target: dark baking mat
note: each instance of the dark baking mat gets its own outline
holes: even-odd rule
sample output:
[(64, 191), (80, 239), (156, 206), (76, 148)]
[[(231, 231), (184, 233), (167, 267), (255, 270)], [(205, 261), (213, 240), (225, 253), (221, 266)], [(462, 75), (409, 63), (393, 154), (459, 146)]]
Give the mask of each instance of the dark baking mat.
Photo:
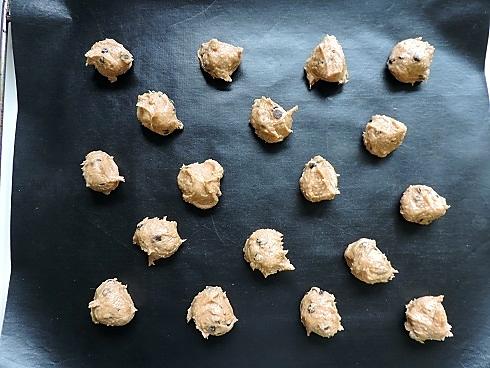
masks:
[[(0, 353), (1, 367), (153, 367), (178, 366), (265, 367), (348, 366), (368, 367), (489, 367), (490, 363), (489, 220), (490, 156), (489, 106), (483, 72), (489, 5), (488, 1), (327, 1), (93, 1), (16, 1), (12, 3), (13, 37), (19, 96), (19, 106), (12, 204), (12, 278)], [(229, 335), (204, 341), (194, 326), (185, 324), (186, 310), (195, 294), (207, 285), (220, 285), (227, 291), (239, 321)], [(218, 160), (225, 168), (220, 205), (204, 212), (184, 203), (175, 182), (180, 165), (211, 158)], [(403, 329), (404, 306), (412, 297), (445, 294), (444, 304), (455, 336), (443, 342), (415, 343)], [(398, 83), (385, 71), (385, 60), (396, 41), (421, 35), (437, 48), (429, 82), (413, 87)], [(285, 245), (296, 271), (266, 278), (252, 271), (242, 258), (242, 245), (250, 233), (260, 227), (272, 227), (284, 233)], [(180, 234), (188, 240), (174, 257), (148, 268), (145, 256), (131, 241), (135, 226), (144, 216), (166, 216), (179, 222)], [(114, 276), (126, 283), (139, 311), (131, 324), (123, 328), (106, 328), (92, 324), (87, 306), (100, 282)], [(361, 237), (374, 238), (400, 272), (390, 284), (373, 286), (363, 284), (350, 275), (342, 257), (345, 245)], [(345, 49), (351, 81), (343, 86), (320, 84), (309, 92), (303, 73), (304, 61), (325, 33), (336, 35)], [(307, 338), (299, 319), (299, 300), (314, 284), (335, 294), (345, 330), (329, 340), (314, 336)], [(292, 135), (282, 144), (268, 145), (257, 139), (247, 123), (253, 98), (269, 96), (287, 108), (299, 104)], [(176, 104), (177, 113), (186, 126), (183, 132), (163, 138), (142, 129), (134, 116), (137, 95), (149, 89), (166, 91)], [(448, 199), (451, 208), (445, 217), (428, 227), (409, 224), (398, 214), (398, 201), (406, 186), (415, 183), (429, 184)], [(341, 195), (330, 203), (311, 204), (303, 199), (297, 184), (304, 163), (316, 153), (325, 156), (339, 171)], [(200, 71), (195, 53), (199, 44), (213, 37), (244, 47), (243, 62), (231, 85), (214, 81)], [(109, 36), (124, 44), (135, 56), (134, 68), (113, 85), (85, 66), (83, 54), (93, 42)], [(368, 154), (361, 144), (361, 131), (367, 119), (378, 113), (394, 116), (409, 126), (405, 144), (383, 161)], [(86, 152), (100, 148), (114, 155), (127, 182), (108, 197), (85, 189), (79, 166)]]

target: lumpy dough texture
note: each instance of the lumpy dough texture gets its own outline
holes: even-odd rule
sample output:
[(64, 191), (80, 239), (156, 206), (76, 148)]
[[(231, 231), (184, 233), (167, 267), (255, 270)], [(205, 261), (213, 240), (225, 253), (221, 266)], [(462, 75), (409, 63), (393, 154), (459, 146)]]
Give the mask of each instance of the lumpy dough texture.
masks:
[(446, 202), (446, 199), (435, 192), (431, 187), (424, 185), (410, 185), (403, 194), (400, 201), (400, 212), (407, 221), (425, 225), (429, 224), (443, 216), (450, 207)]
[(118, 167), (114, 161), (113, 157), (104, 152), (99, 150), (100, 151), (93, 151), (87, 154), (84, 161), (81, 163), (83, 176), (86, 182), (86, 186), (97, 192), (101, 192), (107, 195), (117, 188), (120, 182), (124, 182), (126, 180), (121, 175), (120, 177)]
[(266, 97), (262, 97), (259, 99), (254, 100), (252, 107), (250, 118), (250, 123), (254, 129), (257, 136), (268, 143), (275, 143), (283, 141), (292, 132), (293, 114), (298, 110), (298, 106), (295, 106), (287, 111), (271, 99)]
[(196, 295), (187, 311), (187, 322), (193, 319), (196, 327), (201, 333), (206, 340), (209, 335), (218, 336), (224, 335), (230, 331), (238, 320), (234, 314), (232, 307), (224, 291), (218, 286), (213, 287), (205, 286), (207, 287)]
[(290, 271), (295, 269), (286, 256), (288, 251), (283, 249), (283, 234), (273, 229), (261, 229), (254, 231), (246, 241), (243, 250), (245, 260), (249, 263), (252, 270), (258, 269), (262, 273), (265, 278), (280, 271)]
[(338, 188), (338, 175), (335, 171), (334, 167), (326, 160), (322, 156), (316, 155), (305, 164), (301, 177), (299, 181), (301, 190), (304, 196), (308, 201), (315, 202), (334, 199), (337, 194), (341, 194)]
[(390, 262), (385, 255), (377, 248), (375, 240), (362, 238), (348, 245), (344, 253), (345, 259), (353, 275), (358, 279), (368, 284), (385, 283), (393, 279), (398, 271), (392, 267)]
[(427, 340), (431, 340), (444, 341), (446, 337), (452, 337), (451, 329), (451, 325), (448, 324), (446, 312), (442, 304), (444, 298), (443, 294), (438, 296), (425, 296), (411, 300), (406, 307), (406, 316), (405, 329), (409, 332), (409, 336), (413, 339), (423, 344)]
[(133, 318), (137, 310), (134, 305), (133, 301), (127, 290), (127, 286), (122, 284), (115, 278), (104, 281), (96, 290), (94, 298), (89, 304), (90, 313), (92, 320), (95, 324), (103, 324), (107, 326), (122, 326), (128, 324)]
[(228, 82), (232, 82), (231, 75), (233, 74), (240, 64), (243, 51), (243, 48), (222, 42), (216, 39), (212, 39), (207, 42), (202, 44), (198, 50), (197, 55), (203, 70), (209, 74), (214, 78), (222, 79)]
[(85, 55), (86, 59), (86, 65), (93, 65), (99, 73), (108, 78), (109, 82), (115, 82), (119, 76), (127, 72), (131, 68), (133, 60), (132, 54), (121, 44), (112, 39), (104, 39), (106, 40), (96, 42)]
[(144, 252), (148, 254), (148, 265), (154, 265), (155, 260), (172, 256), (186, 239), (182, 239), (178, 233), (177, 228), (177, 222), (173, 221), (166, 221), (167, 217), (163, 217), (163, 219), (145, 217), (137, 226), (133, 238), (133, 244), (137, 244)]
[(201, 209), (208, 209), (214, 207), (218, 202), (221, 195), (220, 186), (220, 181), (224, 173), (223, 167), (215, 160), (209, 159), (202, 163), (195, 163), (188, 165), (183, 165), (181, 168), (177, 178), (178, 185), (182, 193), (183, 200)]
[(313, 332), (323, 337), (329, 338), (333, 336), (338, 332), (344, 330), (341, 324), (341, 318), (336, 307), (335, 296), (317, 287), (312, 287), (303, 297), (300, 304), (300, 317), (308, 336)]
[(158, 134), (165, 136), (170, 134), (178, 129), (183, 129), (183, 123), (177, 118), (175, 108), (172, 100), (165, 94), (159, 91), (150, 91), (138, 96), (137, 109), (137, 117), (143, 126)]
[(400, 42), (395, 45), (391, 53), (387, 62), (388, 68), (393, 76), (400, 82), (412, 84), (426, 80), (429, 78), (430, 68), (435, 50), (435, 48), (427, 42), (418, 37), (414, 39), (407, 39)]
[(405, 137), (407, 130), (407, 128), (405, 124), (390, 117), (383, 115), (374, 115), (367, 124), (363, 133), (363, 139), (366, 149), (372, 154), (381, 158), (385, 157), (398, 148), (402, 143)]
[(342, 48), (335, 36), (330, 35), (326, 35), (323, 39), (314, 49), (311, 55), (306, 61), (304, 68), (309, 83), (310, 89), (318, 80), (323, 80), (327, 82), (335, 82), (341, 84), (348, 82), (348, 73), (346, 61)]

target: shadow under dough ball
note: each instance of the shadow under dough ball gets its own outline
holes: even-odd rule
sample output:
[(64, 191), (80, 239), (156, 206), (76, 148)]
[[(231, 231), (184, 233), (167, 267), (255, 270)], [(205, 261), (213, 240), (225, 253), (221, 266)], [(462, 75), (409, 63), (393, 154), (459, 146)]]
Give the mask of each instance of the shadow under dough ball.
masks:
[(333, 83), (344, 84), (348, 82), (348, 71), (346, 61), (342, 47), (334, 35), (326, 35), (318, 45), (313, 50), (310, 56), (306, 61), (304, 68), (309, 84), (310, 90), (314, 84), (320, 80)]
[(103, 324), (107, 326), (122, 326), (128, 324), (133, 318), (137, 310), (134, 305), (133, 301), (127, 290), (127, 286), (122, 284), (115, 278), (104, 281), (96, 290), (94, 298), (89, 304), (90, 313), (92, 320), (95, 324)]
[(194, 320), (196, 329), (200, 331), (203, 337), (207, 339), (209, 335), (216, 336), (224, 335), (230, 331), (238, 320), (234, 314), (234, 312), (226, 293), (219, 286), (205, 286), (207, 287), (196, 295), (187, 311), (187, 322)]
[(240, 64), (243, 52), (243, 48), (222, 42), (216, 39), (212, 39), (207, 42), (202, 44), (201, 45), (197, 52), (197, 56), (200, 62), (202, 69), (214, 78), (222, 79), (227, 82), (232, 82), (231, 76), (236, 70)]
[(96, 42), (85, 55), (86, 59), (86, 65), (93, 65), (100, 74), (108, 78), (111, 83), (116, 81), (118, 76), (126, 73), (131, 68), (133, 60), (133, 55), (121, 44), (112, 39), (106, 39), (101, 41)]
[(95, 191), (108, 195), (118, 187), (119, 183), (125, 181), (124, 177), (120, 176), (118, 167), (113, 158), (105, 152), (99, 150), (97, 151), (93, 151), (87, 154), (84, 161), (81, 163), (82, 169), (82, 174), (86, 182), (86, 186)]
[(422, 37), (405, 39), (395, 45), (387, 61), (387, 66), (392, 75), (400, 82), (413, 84), (427, 80), (429, 78), (430, 68), (435, 50), (435, 48), (426, 41), (422, 41)]

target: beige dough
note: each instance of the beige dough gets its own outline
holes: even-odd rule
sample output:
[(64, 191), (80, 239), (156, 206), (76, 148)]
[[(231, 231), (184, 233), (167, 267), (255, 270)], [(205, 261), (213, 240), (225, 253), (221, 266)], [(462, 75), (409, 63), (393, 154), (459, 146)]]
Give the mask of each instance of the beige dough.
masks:
[(154, 265), (154, 261), (172, 256), (186, 239), (181, 239), (177, 231), (177, 222), (173, 221), (167, 221), (165, 216), (163, 219), (145, 217), (137, 226), (133, 238), (133, 244), (137, 244), (144, 252), (148, 254), (148, 262), (149, 266)]
[(429, 224), (443, 216), (450, 207), (446, 202), (446, 199), (435, 192), (431, 187), (423, 185), (410, 185), (403, 194), (400, 201), (400, 212), (407, 221), (425, 225)]
[(452, 337), (451, 329), (451, 325), (448, 324), (446, 312), (442, 304), (444, 298), (443, 294), (438, 296), (425, 296), (411, 300), (407, 306), (406, 304), (406, 316), (405, 329), (409, 332), (409, 336), (413, 339), (423, 344), (427, 340), (431, 340), (444, 341), (446, 337)]
[(196, 295), (187, 311), (187, 322), (193, 319), (196, 327), (201, 333), (206, 340), (209, 335), (218, 336), (224, 335), (230, 331), (238, 320), (234, 314), (232, 307), (224, 291), (218, 286), (213, 287), (205, 286), (207, 287)]
[(93, 151), (87, 154), (84, 161), (81, 163), (83, 176), (86, 182), (86, 186), (97, 192), (101, 192), (107, 195), (117, 188), (120, 182), (124, 182), (126, 180), (121, 175), (120, 177), (118, 167), (111, 156), (104, 152), (99, 150), (100, 151)]
[(327, 200), (333, 200), (337, 194), (341, 194), (338, 188), (338, 175), (331, 164), (321, 156), (317, 155), (305, 164), (301, 177), (299, 181), (301, 190), (304, 196), (308, 201), (317, 202)]
[(220, 181), (224, 173), (223, 167), (215, 160), (209, 159), (202, 163), (195, 163), (188, 165), (183, 165), (181, 168), (177, 178), (178, 185), (182, 193), (183, 200), (201, 209), (208, 209), (216, 206), (222, 193), (220, 190)]
[(435, 48), (427, 42), (423, 41), (421, 37), (413, 39), (407, 39), (400, 42), (395, 45), (391, 53), (387, 62), (388, 68), (393, 76), (400, 82), (413, 84), (429, 79), (430, 69), (435, 49)]
[(170, 134), (177, 129), (183, 129), (183, 123), (177, 118), (175, 108), (172, 100), (165, 94), (159, 91), (150, 91), (138, 96), (137, 109), (137, 117), (143, 126), (158, 134), (165, 136)]
[(295, 106), (287, 111), (271, 99), (262, 96), (260, 99), (255, 99), (252, 108), (250, 118), (250, 123), (254, 129), (257, 136), (268, 143), (275, 143), (283, 141), (292, 132), (293, 114), (298, 110), (298, 106)]
[(198, 50), (197, 55), (201, 65), (202, 69), (212, 76), (214, 78), (222, 79), (228, 82), (232, 82), (231, 75), (233, 74), (240, 64), (243, 51), (243, 48), (222, 42), (216, 39), (212, 39), (207, 42), (202, 44)]
[(377, 248), (375, 240), (362, 238), (348, 245), (344, 253), (345, 259), (353, 275), (358, 279), (368, 284), (385, 283), (393, 279), (398, 271), (392, 267), (390, 262), (385, 255)]
[(243, 250), (245, 260), (249, 263), (252, 270), (258, 269), (266, 279), (270, 274), (271, 275), (281, 271), (290, 271), (295, 269), (286, 256), (288, 251), (283, 249), (283, 234), (273, 229), (260, 229), (255, 231), (254, 231), (246, 241)]
[(86, 59), (86, 65), (94, 65), (98, 72), (104, 76), (107, 77), (110, 82), (115, 82), (119, 76), (127, 72), (131, 68), (133, 60), (132, 54), (121, 44), (112, 39), (104, 39), (106, 40), (96, 42), (85, 55)]
[(366, 149), (372, 154), (381, 158), (385, 157), (398, 148), (402, 143), (405, 137), (407, 130), (407, 128), (405, 124), (390, 117), (383, 115), (374, 115), (367, 124), (363, 133), (363, 139)]
[(341, 324), (341, 318), (336, 307), (335, 296), (317, 287), (312, 287), (303, 297), (300, 304), (300, 317), (308, 336), (313, 332), (323, 337), (329, 338), (333, 336), (338, 332), (344, 330)]
[(128, 324), (133, 318), (137, 310), (127, 290), (127, 286), (122, 284), (115, 278), (104, 281), (96, 290), (94, 298), (89, 304), (90, 313), (92, 320), (95, 324), (103, 324), (107, 326), (122, 326)]
[(348, 73), (346, 61), (342, 48), (335, 36), (326, 35), (323, 39), (314, 49), (311, 55), (306, 61), (304, 68), (309, 82), (310, 89), (317, 81), (322, 80), (329, 82), (335, 82), (341, 84), (348, 82)]

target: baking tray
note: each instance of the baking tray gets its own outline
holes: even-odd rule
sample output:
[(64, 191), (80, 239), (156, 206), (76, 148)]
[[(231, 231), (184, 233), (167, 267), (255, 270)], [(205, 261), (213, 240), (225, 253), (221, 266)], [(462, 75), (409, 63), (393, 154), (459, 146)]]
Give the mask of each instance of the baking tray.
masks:
[[(489, 5), (487, 1), (371, 1), (357, 2), (335, 1), (207, 1), (33, 1), (14, 1), (11, 9), (19, 104), (12, 201), (12, 276), (1, 347), (0, 364), (7, 367), (229, 366), (234, 367), (264, 366), (455, 367), (488, 367), (490, 363), (489, 222), (489, 195), (490, 176), (488, 100), (483, 72)], [(204, 341), (193, 325), (185, 323), (186, 310), (195, 294), (207, 285), (220, 285), (227, 291), (239, 321), (229, 335)], [(430, 342), (422, 346), (409, 338), (403, 328), (404, 306), (412, 297), (445, 294), (444, 304), (455, 336), (442, 343)], [(183, 202), (175, 180), (181, 165), (211, 158), (218, 160), (225, 169), (219, 206), (203, 212)], [(437, 48), (429, 82), (414, 86), (398, 84), (386, 71), (384, 62), (396, 41), (421, 35)], [(98, 283), (113, 276), (126, 283), (139, 311), (132, 323), (123, 328), (105, 328), (91, 323), (87, 307)], [(285, 245), (296, 270), (265, 279), (242, 259), (242, 245), (250, 233), (260, 227), (272, 227), (284, 233)], [(165, 216), (178, 221), (181, 236), (188, 239), (176, 255), (149, 268), (144, 253), (130, 242), (136, 223), (146, 216)], [(375, 238), (400, 273), (387, 285), (367, 286), (350, 275), (342, 256), (346, 245), (361, 237)], [(304, 61), (325, 33), (336, 35), (345, 49), (351, 80), (344, 86), (319, 84), (309, 91), (303, 72)], [(329, 340), (307, 335), (299, 320), (299, 300), (314, 284), (335, 294), (345, 330)], [(264, 94), (288, 108), (297, 104), (293, 134), (281, 144), (268, 145), (257, 139), (248, 124), (251, 103)], [(149, 89), (165, 91), (175, 102), (178, 115), (185, 125), (184, 132), (162, 138), (142, 128), (135, 118), (136, 96)], [(416, 183), (432, 185), (452, 206), (445, 217), (428, 227), (407, 223), (398, 213), (398, 201), (406, 186)], [(340, 196), (330, 203), (311, 204), (303, 199), (297, 184), (304, 162), (317, 153), (327, 158), (340, 174)], [(94, 41), (111, 36), (126, 46), (136, 58), (132, 70), (113, 85), (84, 64), (83, 54)], [(244, 59), (231, 84), (214, 81), (200, 71), (195, 53), (201, 43), (213, 37), (244, 47)], [(402, 147), (382, 161), (368, 154), (361, 144), (361, 131), (371, 114), (388, 114), (408, 124), (408, 135)], [(86, 153), (99, 148), (113, 155), (127, 181), (108, 197), (85, 189), (79, 165)]]

